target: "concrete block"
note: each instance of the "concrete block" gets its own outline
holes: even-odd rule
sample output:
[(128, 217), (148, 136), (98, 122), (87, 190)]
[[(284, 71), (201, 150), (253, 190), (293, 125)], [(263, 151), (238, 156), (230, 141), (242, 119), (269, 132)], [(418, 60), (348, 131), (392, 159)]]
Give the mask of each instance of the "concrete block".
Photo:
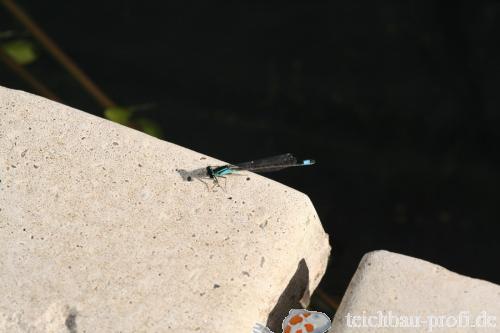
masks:
[[(194, 170), (224, 163), (210, 157), (60, 104), (23, 92), (0, 88), (0, 272), (0, 332), (249, 332), (256, 322), (265, 322), (279, 302), (283, 304), (303, 295), (296, 295), (299, 288), (306, 294), (314, 290), (325, 271), (330, 248), (327, 236), (308, 197), (284, 185), (251, 173), (246, 177), (227, 178), (227, 193), (219, 189), (210, 192), (201, 181), (185, 181), (180, 170)], [(301, 284), (284, 293), (294, 280)]]
[(440, 266), (418, 259), (385, 251), (378, 251), (365, 254), (352, 280), (336, 314), (330, 332), (340, 333), (361, 332), (371, 333), (398, 332), (475, 332), (479, 333), (500, 332), (500, 286), (485, 281), (464, 276), (451, 272)]

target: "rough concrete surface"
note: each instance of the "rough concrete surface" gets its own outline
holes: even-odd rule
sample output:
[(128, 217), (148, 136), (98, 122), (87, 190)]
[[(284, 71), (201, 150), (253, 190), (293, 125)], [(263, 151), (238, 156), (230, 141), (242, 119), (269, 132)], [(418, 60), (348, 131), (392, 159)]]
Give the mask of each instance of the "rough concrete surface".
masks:
[(263, 177), (248, 172), (248, 177), (228, 177), (225, 194), (220, 188), (210, 192), (201, 181), (185, 181), (186, 172), (222, 162), (114, 123), (28, 93), (0, 88), (0, 318), (0, 332), (248, 332), (256, 322), (264, 323), (277, 302), (292, 296), (282, 295), (292, 279), (303, 281), (305, 292), (314, 290), (325, 270), (330, 249), (328, 239), (310, 201), (306, 195)]
[[(481, 280), (463, 276), (449, 271), (440, 266), (418, 259), (385, 251), (378, 251), (365, 254), (352, 280), (337, 312), (330, 332), (340, 333), (363, 332), (437, 332), (441, 333), (448, 332), (500, 332), (500, 286)], [(369, 316), (375, 316), (371, 323), (367, 320)], [(408, 317), (408, 326), (403, 322)], [(395, 327), (396, 323), (400, 323), (400, 327)], [(353, 316), (360, 316), (356, 320)], [(385, 316), (385, 323), (381, 320)], [(393, 315), (391, 320), (389, 314)]]

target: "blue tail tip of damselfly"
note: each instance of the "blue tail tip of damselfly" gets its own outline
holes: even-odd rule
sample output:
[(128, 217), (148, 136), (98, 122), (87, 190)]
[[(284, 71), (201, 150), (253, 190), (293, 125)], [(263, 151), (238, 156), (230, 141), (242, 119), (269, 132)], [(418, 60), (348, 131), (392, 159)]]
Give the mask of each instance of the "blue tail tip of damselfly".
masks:
[(306, 166), (308, 165), (312, 165), (316, 163), (316, 161), (312, 159), (307, 159), (302, 161), (302, 165)]

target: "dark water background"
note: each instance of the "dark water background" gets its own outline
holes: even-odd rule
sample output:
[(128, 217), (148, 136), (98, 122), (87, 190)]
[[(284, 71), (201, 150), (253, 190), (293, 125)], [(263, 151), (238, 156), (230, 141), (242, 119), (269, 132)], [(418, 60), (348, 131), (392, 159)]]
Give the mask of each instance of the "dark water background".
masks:
[[(309, 195), (332, 241), (332, 260), (321, 287), (331, 295), (342, 295), (363, 254), (371, 250), (385, 249), (431, 261), (459, 273), (500, 283), (499, 187), (500, 63), (500, 1), (439, 1), (435, 0), (405, 1), (255, 1), (223, 2), (189, 1), (114, 1), (92, 2), (18, 0), (20, 4), (105, 92), (121, 105), (155, 104), (143, 113), (161, 126), (166, 140), (224, 160), (236, 162), (287, 152), (319, 161), (315, 167), (284, 171), (269, 176)], [(59, 94), (66, 104), (100, 115), (104, 112), (59, 65), (41, 47), (37, 62), (28, 66), (29, 70)], [(31, 91), (29, 87), (0, 63), (0, 85)], [(0, 30), (23, 28), (0, 5)]]

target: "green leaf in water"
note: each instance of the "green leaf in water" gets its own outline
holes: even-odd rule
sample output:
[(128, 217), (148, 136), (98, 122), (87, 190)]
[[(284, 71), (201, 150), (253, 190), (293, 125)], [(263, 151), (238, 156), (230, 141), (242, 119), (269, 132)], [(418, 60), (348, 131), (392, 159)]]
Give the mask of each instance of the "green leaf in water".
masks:
[(115, 106), (114, 107), (110, 107), (105, 110), (104, 113), (105, 117), (110, 120), (124, 125), (127, 125), (131, 117), (133, 112), (130, 110), (126, 108)]
[(137, 120), (137, 122), (141, 127), (141, 131), (142, 131), (152, 136), (154, 136), (160, 138), (163, 134), (161, 129), (160, 126), (151, 120), (146, 118), (141, 118)]
[(4, 52), (11, 58), (16, 62), (21, 65), (25, 65), (33, 62), (37, 59), (37, 55), (34, 49), (33, 43), (27, 40), (23, 40), (19, 39), (20, 40), (15, 40), (4, 43), (1, 46)]

